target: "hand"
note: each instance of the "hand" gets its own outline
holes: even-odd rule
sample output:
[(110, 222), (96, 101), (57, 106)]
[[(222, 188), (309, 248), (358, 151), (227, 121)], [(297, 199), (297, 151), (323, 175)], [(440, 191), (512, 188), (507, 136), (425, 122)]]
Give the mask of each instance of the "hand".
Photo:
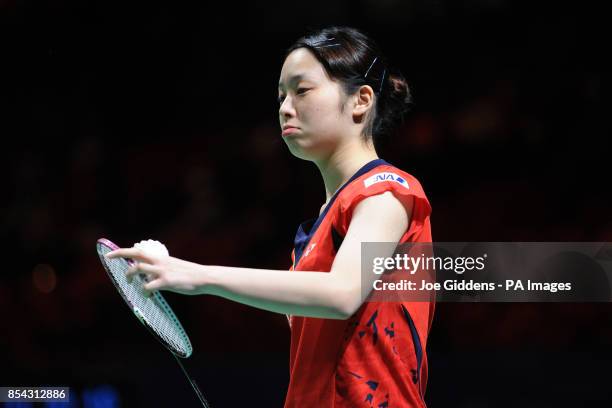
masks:
[(135, 263), (130, 267), (126, 273), (128, 281), (132, 280), (134, 275), (142, 273), (146, 274), (149, 278), (149, 282), (145, 283), (143, 287), (147, 296), (151, 296), (152, 291), (159, 290), (166, 290), (178, 293), (191, 295), (198, 294), (202, 284), (202, 273), (198, 268), (198, 264), (193, 263), (169, 256), (163, 255), (153, 255), (138, 248), (122, 248), (108, 253), (104, 256), (109, 259), (118, 258), (131, 258)]

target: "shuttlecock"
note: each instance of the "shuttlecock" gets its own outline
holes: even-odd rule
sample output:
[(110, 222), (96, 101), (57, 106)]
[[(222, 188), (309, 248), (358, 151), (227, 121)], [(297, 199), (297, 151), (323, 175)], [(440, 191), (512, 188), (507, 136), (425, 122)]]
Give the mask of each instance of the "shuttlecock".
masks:
[(169, 256), (169, 252), (165, 245), (158, 241), (154, 240), (143, 240), (138, 243), (134, 244), (134, 248), (137, 248), (149, 255), (158, 257)]

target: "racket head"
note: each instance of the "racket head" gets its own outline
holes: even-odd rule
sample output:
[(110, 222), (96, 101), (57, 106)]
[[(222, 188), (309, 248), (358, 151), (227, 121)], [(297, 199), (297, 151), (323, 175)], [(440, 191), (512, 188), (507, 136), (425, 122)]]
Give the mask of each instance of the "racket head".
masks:
[(135, 275), (130, 283), (125, 276), (127, 269), (134, 264), (134, 260), (123, 258), (106, 259), (104, 255), (119, 248), (116, 244), (105, 238), (99, 238), (96, 244), (96, 249), (101, 262), (108, 275), (122, 298), (143, 325), (166, 347), (175, 355), (182, 358), (188, 358), (193, 352), (191, 343), (183, 327), (167, 302), (158, 291), (153, 291), (151, 297), (145, 296), (143, 287), (147, 280), (144, 274)]

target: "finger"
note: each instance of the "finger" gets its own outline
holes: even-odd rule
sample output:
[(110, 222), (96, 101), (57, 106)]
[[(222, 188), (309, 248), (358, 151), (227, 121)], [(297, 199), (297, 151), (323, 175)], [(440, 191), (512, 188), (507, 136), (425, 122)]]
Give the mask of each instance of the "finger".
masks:
[(122, 248), (115, 250), (105, 254), (106, 259), (123, 258), (128, 258), (149, 263), (152, 263), (152, 259), (143, 251), (137, 248)]
[(166, 283), (161, 279), (156, 279), (143, 285), (144, 293), (145, 291), (145, 296), (149, 297), (151, 296), (153, 291), (164, 289), (166, 287), (167, 287)]
[(148, 275), (150, 279), (156, 279), (159, 275), (159, 269), (152, 265), (142, 262), (138, 262), (128, 268), (126, 272), (126, 277), (130, 283), (134, 275), (144, 273)]

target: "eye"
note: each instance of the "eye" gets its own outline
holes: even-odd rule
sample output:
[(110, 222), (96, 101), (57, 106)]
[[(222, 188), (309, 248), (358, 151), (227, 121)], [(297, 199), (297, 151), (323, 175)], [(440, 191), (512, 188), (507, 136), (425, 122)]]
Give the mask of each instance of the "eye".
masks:
[(304, 94), (307, 90), (308, 92), (308, 88), (305, 88), (301, 87), (303, 88), (299, 88), (296, 90), (296, 94), (301, 95), (299, 94)]
[(277, 99), (278, 103), (281, 104), (282, 104), (283, 101), (285, 97), (284, 95), (279, 95)]

